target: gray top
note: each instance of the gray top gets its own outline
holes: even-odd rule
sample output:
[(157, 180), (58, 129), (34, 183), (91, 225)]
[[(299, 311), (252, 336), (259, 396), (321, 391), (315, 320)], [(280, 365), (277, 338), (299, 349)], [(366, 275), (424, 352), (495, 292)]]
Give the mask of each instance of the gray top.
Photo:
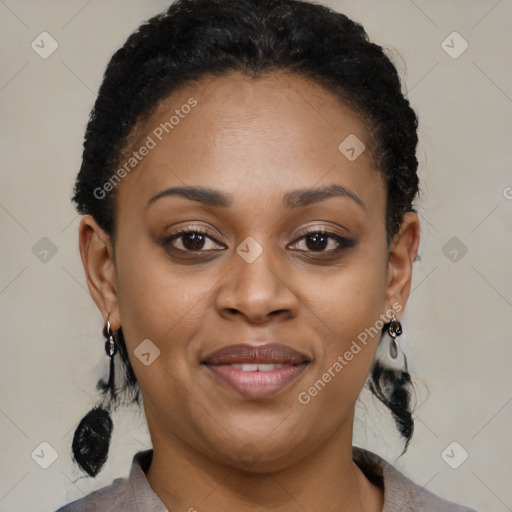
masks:
[[(145, 474), (151, 463), (154, 450), (150, 449), (135, 453), (128, 478), (117, 478), (110, 484), (58, 509), (56, 512), (169, 512), (147, 481)], [(445, 500), (415, 484), (389, 463), (379, 456), (369, 451), (353, 446), (353, 459), (370, 481), (384, 489), (384, 503), (382, 512), (477, 512), (474, 510)]]

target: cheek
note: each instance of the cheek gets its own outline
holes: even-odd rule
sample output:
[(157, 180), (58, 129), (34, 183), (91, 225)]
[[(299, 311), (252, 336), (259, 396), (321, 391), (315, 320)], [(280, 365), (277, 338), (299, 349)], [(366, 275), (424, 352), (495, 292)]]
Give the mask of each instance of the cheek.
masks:
[(374, 250), (370, 255), (366, 249), (362, 249), (349, 258), (347, 263), (322, 275), (304, 275), (301, 287), (305, 296), (300, 298), (310, 307), (314, 314), (312, 321), (316, 321), (329, 342), (327, 348), (337, 343), (342, 345), (348, 342), (366, 328), (373, 325), (385, 308), (387, 277), (387, 262), (384, 251)]
[(314, 313), (311, 318), (317, 325), (322, 341), (322, 348), (315, 371), (305, 385), (304, 392), (309, 396), (304, 396), (303, 403), (309, 399), (320, 410), (332, 407), (334, 403), (341, 410), (349, 411), (349, 406), (355, 402), (365, 382), (374, 359), (383, 323), (381, 316), (385, 311), (387, 273), (386, 251), (374, 251), (372, 256), (365, 250), (345, 268), (333, 273), (314, 287), (309, 288), (308, 305)]
[(119, 264), (118, 281), (119, 306), (123, 327), (126, 326), (141, 339), (149, 338), (160, 344), (166, 344), (171, 348), (178, 345), (183, 338), (180, 333), (197, 326), (204, 316), (205, 299), (218, 279), (218, 273), (206, 270), (202, 272), (191, 266), (179, 266), (171, 263), (164, 250), (148, 239), (141, 237), (141, 242), (130, 243), (130, 247), (119, 251), (121, 255)]
[[(167, 393), (176, 387), (190, 361), (186, 360), (189, 348), (188, 342), (207, 319), (205, 309), (206, 302), (205, 298), (218, 278), (210, 272), (179, 272), (176, 266), (171, 266), (159, 248), (142, 243), (130, 243), (129, 250), (120, 243), (117, 279), (117, 285), (120, 317), (127, 348), (132, 365), (143, 391), (150, 390), (152, 395), (153, 391), (163, 390)], [(149, 356), (139, 357), (149, 352)]]

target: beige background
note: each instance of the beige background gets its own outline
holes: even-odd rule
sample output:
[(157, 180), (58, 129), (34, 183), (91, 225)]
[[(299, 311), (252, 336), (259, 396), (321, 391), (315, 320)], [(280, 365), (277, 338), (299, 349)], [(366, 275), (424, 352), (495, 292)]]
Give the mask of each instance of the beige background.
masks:
[[(512, 176), (511, 167), (512, 75), (510, 63), (512, 4), (511, 0), (440, 0), (330, 1), (325, 3), (361, 22), (374, 41), (389, 48), (404, 80), (409, 97), (421, 120), (419, 153), (422, 196), (418, 204), (422, 221), (421, 261), (416, 263), (413, 292), (404, 318), (404, 346), (413, 375), (420, 381), (415, 434), (408, 453), (397, 460), (402, 447), (388, 414), (363, 392), (353, 442), (382, 454), (416, 482), (445, 497), (480, 510), (512, 511), (511, 462), (512, 393), (510, 363), (512, 356), (510, 321), (512, 310)], [(126, 475), (134, 452), (151, 446), (142, 414), (133, 409), (120, 409), (114, 417), (116, 429), (107, 465), (96, 479), (84, 478), (71, 462), (70, 443), (77, 423), (96, 401), (95, 383), (108, 370), (102, 335), (102, 319), (87, 290), (77, 244), (78, 217), (70, 201), (74, 179), (79, 168), (84, 128), (109, 57), (142, 21), (167, 7), (163, 0), (58, 0), (0, 0), (1, 73), (0, 77), (1, 149), (0, 227), (1, 231), (0, 303), (1, 344), (0, 373), (0, 512), (49, 511)], [(42, 31), (48, 31), (60, 46), (48, 59), (42, 59), (30, 46)], [(454, 60), (440, 45), (455, 30), (470, 44), (467, 50)], [(30, 456), (44, 441), (50, 444), (59, 456), (48, 469), (42, 469)], [(457, 469), (452, 469), (440, 455), (453, 440), (460, 444), (450, 454), (456, 463), (465, 449), (470, 457)], [(50, 239), (57, 251), (44, 262), (34, 254), (42, 237)], [(462, 41), (447, 39), (456, 52)]]

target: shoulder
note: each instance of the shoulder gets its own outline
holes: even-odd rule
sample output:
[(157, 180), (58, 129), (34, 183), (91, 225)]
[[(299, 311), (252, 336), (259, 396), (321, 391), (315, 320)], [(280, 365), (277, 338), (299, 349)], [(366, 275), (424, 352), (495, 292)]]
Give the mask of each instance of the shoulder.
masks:
[(97, 490), (58, 509), (56, 512), (93, 512), (98, 511), (110, 512), (118, 509), (120, 505), (124, 503), (129, 487), (129, 483), (127, 478), (117, 478), (109, 485)]
[(416, 484), (408, 478), (392, 465), (376, 454), (358, 447), (353, 447), (353, 460), (370, 480), (381, 485), (384, 489), (384, 503), (382, 512), (392, 512), (399, 510), (406, 512), (447, 512), (477, 512), (472, 509), (444, 499)]
[(111, 484), (93, 492), (60, 508), (56, 512), (164, 512), (166, 509), (147, 481), (145, 474), (152, 460), (153, 450), (138, 451), (133, 457), (130, 472), (128, 478), (117, 478)]

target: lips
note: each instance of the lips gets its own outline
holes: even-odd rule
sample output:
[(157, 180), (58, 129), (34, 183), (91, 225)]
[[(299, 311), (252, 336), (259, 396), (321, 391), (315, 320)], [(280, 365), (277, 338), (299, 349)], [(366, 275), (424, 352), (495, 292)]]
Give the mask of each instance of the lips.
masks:
[(201, 363), (205, 366), (216, 380), (245, 396), (255, 398), (261, 398), (273, 395), (298, 378), (311, 361), (306, 355), (282, 344), (271, 343), (259, 346), (243, 344), (229, 346), (216, 351), (207, 356)]
[(285, 345), (272, 343), (258, 346), (245, 344), (233, 345), (225, 347), (210, 354), (204, 359), (203, 364), (215, 365), (238, 364), (284, 364), (288, 365), (301, 364), (305, 362), (310, 362), (307, 356)]

